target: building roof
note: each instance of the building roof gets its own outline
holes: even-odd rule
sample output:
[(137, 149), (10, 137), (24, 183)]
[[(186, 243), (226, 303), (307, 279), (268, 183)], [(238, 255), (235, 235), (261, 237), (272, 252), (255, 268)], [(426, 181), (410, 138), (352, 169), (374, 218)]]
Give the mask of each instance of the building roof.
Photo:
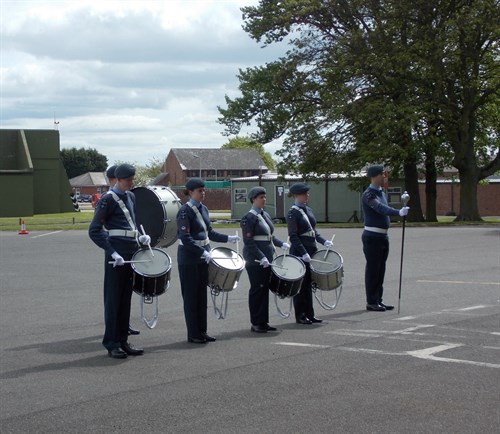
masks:
[(230, 149), (208, 148), (176, 148), (171, 149), (180, 165), (183, 170), (194, 170), (198, 169), (207, 170), (260, 170), (267, 171), (268, 169), (257, 151), (253, 149)]
[(73, 178), (69, 180), (71, 187), (77, 187), (98, 186), (108, 186), (108, 180), (104, 172), (88, 172)]

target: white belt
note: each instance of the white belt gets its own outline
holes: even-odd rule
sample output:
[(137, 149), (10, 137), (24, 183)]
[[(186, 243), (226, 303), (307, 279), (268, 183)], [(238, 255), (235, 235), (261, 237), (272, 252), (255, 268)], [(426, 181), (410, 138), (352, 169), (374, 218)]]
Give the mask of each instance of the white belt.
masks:
[(373, 232), (384, 234), (386, 234), (388, 233), (388, 229), (386, 229), (375, 227), (371, 227), (365, 226), (364, 229), (368, 231)]
[(256, 241), (270, 241), (272, 240), (272, 236), (270, 235), (257, 235), (252, 238)]
[[(202, 247), (208, 245), (210, 241), (209, 241), (208, 237), (207, 239), (201, 240), (193, 240), (195, 244)], [(182, 242), (179, 238), (179, 244), (182, 245), (184, 244)]]
[(108, 231), (110, 237), (118, 237), (137, 238), (138, 234), (138, 230), (126, 230), (116, 229), (112, 229)]
[(307, 236), (315, 238), (316, 235), (314, 231), (310, 230), (310, 231), (305, 232), (299, 235), (300, 236)]

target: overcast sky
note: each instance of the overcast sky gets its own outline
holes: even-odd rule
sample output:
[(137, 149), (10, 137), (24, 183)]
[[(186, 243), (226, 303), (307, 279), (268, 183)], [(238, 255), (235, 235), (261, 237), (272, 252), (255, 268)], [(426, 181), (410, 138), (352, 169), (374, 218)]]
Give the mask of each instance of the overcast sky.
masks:
[[(284, 51), (285, 47), (262, 47), (242, 30), (241, 6), (257, 5), (258, 0), (164, 0), (152, 1), (76, 0), (68, 1), (30, 0), (0, 0), (1, 37), (0, 42), (0, 116), (1, 128), (28, 129), (53, 129), (55, 115), (61, 139), (61, 148), (76, 147), (94, 148), (107, 157), (109, 165), (119, 160), (144, 164), (154, 158), (165, 158), (171, 148), (201, 147), (218, 148), (229, 139), (222, 135), (223, 126), (217, 123), (218, 113), (217, 106), (225, 106), (224, 95), (238, 97), (238, 69), (260, 65), (278, 58)], [(278, 143), (265, 146), (268, 152), (275, 153)]]

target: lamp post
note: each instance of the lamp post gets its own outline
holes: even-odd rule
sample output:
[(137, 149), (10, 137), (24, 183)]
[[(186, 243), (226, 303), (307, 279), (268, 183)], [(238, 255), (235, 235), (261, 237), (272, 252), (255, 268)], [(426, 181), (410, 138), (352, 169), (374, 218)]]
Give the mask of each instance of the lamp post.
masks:
[(199, 159), (199, 178), (203, 177), (202, 176), (201, 163), (201, 157), (195, 154), (191, 154), (194, 155), (192, 156)]

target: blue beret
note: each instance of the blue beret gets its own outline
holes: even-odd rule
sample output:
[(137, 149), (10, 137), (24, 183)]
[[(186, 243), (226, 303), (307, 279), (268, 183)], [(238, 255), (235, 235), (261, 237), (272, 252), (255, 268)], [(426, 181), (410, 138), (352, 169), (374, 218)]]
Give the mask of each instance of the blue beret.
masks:
[(115, 173), (115, 171), (117, 167), (117, 165), (113, 165), (109, 167), (106, 172), (106, 177), (107, 175), (108, 179), (112, 178), (116, 178)]
[(383, 173), (384, 169), (384, 166), (382, 165), (373, 165), (367, 168), (367, 176), (371, 178)]
[(205, 187), (205, 182), (200, 178), (192, 178), (187, 181), (185, 186), (187, 190), (194, 190), (196, 189)]
[(307, 184), (303, 183), (296, 183), (291, 186), (289, 190), (291, 194), (302, 194), (307, 192), (311, 189), (310, 188)]
[(251, 189), (250, 190), (247, 196), (251, 200), (258, 196), (258, 195), (265, 194), (266, 194), (266, 189), (262, 187), (258, 186), (260, 187), (255, 187)]
[(135, 169), (132, 165), (128, 164), (120, 164), (120, 165), (116, 167), (115, 172), (114, 171), (115, 178), (122, 179), (128, 178), (134, 176), (135, 174)]

